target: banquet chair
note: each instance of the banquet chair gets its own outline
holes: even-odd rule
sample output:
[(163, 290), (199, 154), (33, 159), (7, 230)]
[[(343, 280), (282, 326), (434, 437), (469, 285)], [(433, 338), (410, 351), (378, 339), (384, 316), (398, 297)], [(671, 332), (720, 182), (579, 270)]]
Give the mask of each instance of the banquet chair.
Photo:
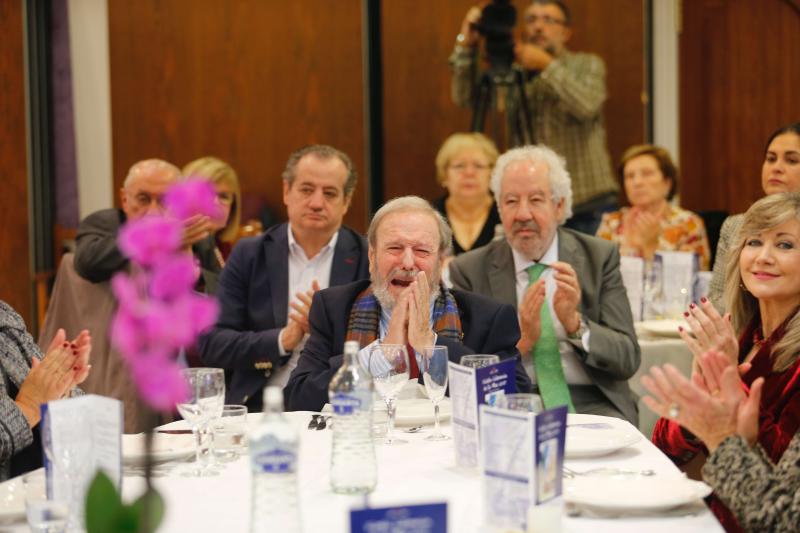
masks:
[(116, 308), (116, 302), (109, 282), (92, 283), (78, 275), (74, 267), (74, 254), (66, 253), (62, 258), (57, 274), (42, 328), (37, 341), (42, 350), (46, 349), (59, 328), (64, 328), (68, 339), (72, 339), (83, 329), (88, 329), (92, 335), (91, 371), (87, 379), (80, 386), (85, 392), (115, 398), (123, 403), (125, 433), (138, 433), (162, 423), (160, 417), (144, 405), (140, 400), (126, 364), (111, 344), (110, 323)]

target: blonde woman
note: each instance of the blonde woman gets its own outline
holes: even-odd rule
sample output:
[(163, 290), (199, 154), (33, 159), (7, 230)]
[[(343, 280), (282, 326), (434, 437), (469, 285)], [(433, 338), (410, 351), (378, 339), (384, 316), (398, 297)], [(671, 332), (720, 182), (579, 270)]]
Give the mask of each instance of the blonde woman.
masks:
[(448, 137), (441, 147), (436, 157), (437, 181), (446, 189), (446, 195), (433, 202), (434, 207), (444, 216), (453, 231), (453, 255), (458, 255), (462, 253), (486, 245), (495, 238), (495, 228), (501, 223), (494, 199), (489, 188), (491, 171), (498, 156), (498, 151), (494, 143), (482, 133), (455, 133)]
[(222, 268), (225, 263), (239, 234), (241, 211), (241, 194), (238, 176), (233, 168), (227, 163), (215, 157), (207, 156), (195, 160), (187, 164), (182, 170), (182, 174), (186, 177), (200, 178), (212, 182), (215, 188), (219, 204), (224, 214), (219, 220), (214, 221), (215, 241), (216, 247), (215, 254)]

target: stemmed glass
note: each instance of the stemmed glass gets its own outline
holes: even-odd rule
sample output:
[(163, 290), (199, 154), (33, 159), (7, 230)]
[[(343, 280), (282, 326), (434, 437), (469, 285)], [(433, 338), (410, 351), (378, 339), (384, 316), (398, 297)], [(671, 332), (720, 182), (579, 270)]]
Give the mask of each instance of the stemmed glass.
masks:
[(222, 369), (210, 368), (189, 368), (181, 371), (187, 383), (189, 392), (185, 402), (176, 404), (178, 411), (191, 427), (196, 439), (196, 459), (194, 467), (186, 470), (182, 474), (186, 476), (197, 477), (213, 476), (220, 473), (212, 468), (213, 451), (211, 447), (211, 423), (222, 415), (224, 403), (225, 389), (224, 373)]
[(387, 405), (388, 417), (388, 426), (386, 438), (384, 444), (391, 445), (404, 444), (408, 441), (394, 438), (394, 429), (396, 406), (396, 398), (409, 378), (409, 361), (406, 346), (399, 344), (376, 344), (371, 348), (367, 370), (372, 376), (375, 387)]
[(422, 361), (423, 379), (427, 395), (434, 405), (434, 418), (435, 424), (434, 433), (426, 437), (425, 440), (435, 441), (444, 440), (448, 440), (450, 437), (442, 433), (440, 427), (439, 402), (443, 399), (448, 381), (448, 351), (446, 346), (428, 346), (421, 349)]

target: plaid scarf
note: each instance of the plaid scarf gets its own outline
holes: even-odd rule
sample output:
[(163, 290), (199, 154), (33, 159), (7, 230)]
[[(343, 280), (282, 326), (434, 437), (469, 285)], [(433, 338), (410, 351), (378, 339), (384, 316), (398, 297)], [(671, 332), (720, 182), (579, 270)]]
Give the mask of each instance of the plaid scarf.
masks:
[[(351, 309), (346, 335), (346, 341), (356, 340), (362, 348), (373, 342), (378, 338), (381, 313), (381, 307), (370, 286), (358, 295)], [(457, 305), (455, 299), (448, 289), (442, 286), (438, 296), (435, 301), (432, 315), (434, 332), (439, 336), (459, 341), (463, 339), (462, 327)]]

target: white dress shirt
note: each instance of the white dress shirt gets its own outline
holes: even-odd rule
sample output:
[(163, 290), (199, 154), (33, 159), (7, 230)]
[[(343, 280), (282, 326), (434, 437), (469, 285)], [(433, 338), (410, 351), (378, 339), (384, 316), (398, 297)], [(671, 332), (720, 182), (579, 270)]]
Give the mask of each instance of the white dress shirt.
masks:
[[(338, 231), (334, 233), (328, 243), (313, 257), (309, 259), (303, 249), (295, 239), (290, 224), (287, 225), (289, 254), (288, 259), (288, 271), (289, 277), (287, 307), (287, 316), (293, 311), (289, 303), (297, 300), (295, 295), (299, 292), (305, 292), (312, 289), (312, 281), (317, 280), (320, 289), (329, 288), (332, 262), (335, 248), (338, 238)], [(291, 372), (295, 367), (307, 337), (306, 335), (292, 351), (291, 356), (287, 363), (274, 371), (268, 380), (268, 385), (284, 387), (288, 380)], [(280, 353), (284, 356), (289, 355), (283, 346), (280, 335), (278, 341)]]
[[(568, 339), (565, 328), (556, 315), (553, 308), (553, 299), (557, 286), (552, 268), (546, 268), (539, 278), (545, 280), (546, 303), (551, 316), (561, 356), (566, 382), (574, 385), (593, 384), (591, 379), (577, 355), (575, 348)], [(512, 248), (513, 257), (516, 276), (516, 290), (518, 309), (522, 301), (529, 284), (528, 267), (537, 263), (524, 257)], [(558, 234), (555, 235), (551, 244), (538, 262), (548, 265), (558, 261)], [(523, 354), (524, 365), (534, 383), (536, 383), (536, 378), (531, 357)], [(581, 336), (581, 343), (585, 351), (589, 352), (589, 329)]]

